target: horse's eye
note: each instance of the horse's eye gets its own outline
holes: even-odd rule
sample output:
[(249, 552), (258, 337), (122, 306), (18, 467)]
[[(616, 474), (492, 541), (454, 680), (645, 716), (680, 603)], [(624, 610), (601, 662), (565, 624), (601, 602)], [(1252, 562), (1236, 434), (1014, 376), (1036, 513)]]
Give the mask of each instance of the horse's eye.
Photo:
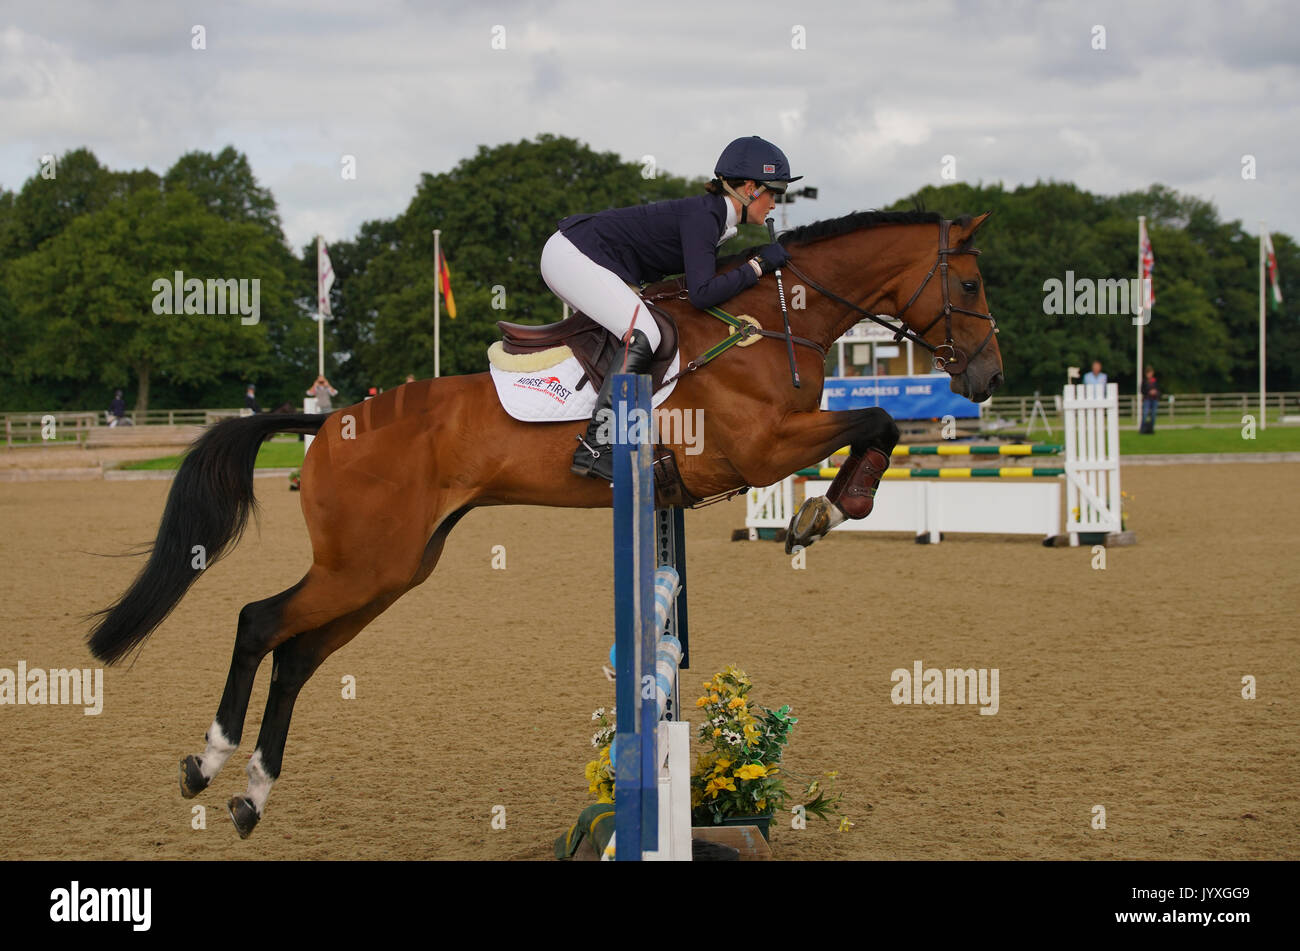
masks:
[(961, 282), (964, 290), (968, 293), (972, 294), (976, 292), (979, 286), (977, 280), (965, 280)]

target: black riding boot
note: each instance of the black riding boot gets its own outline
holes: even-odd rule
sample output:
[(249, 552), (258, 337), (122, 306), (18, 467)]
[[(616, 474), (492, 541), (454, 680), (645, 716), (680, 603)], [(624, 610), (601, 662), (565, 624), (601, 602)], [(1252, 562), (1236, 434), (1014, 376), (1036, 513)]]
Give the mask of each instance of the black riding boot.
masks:
[[(653, 353), (647, 337), (643, 332), (634, 330), (627, 349), (626, 365), (621, 370), (617, 360), (611, 365), (601, 389), (598, 393), (592, 419), (584, 436), (577, 437), (580, 444), (574, 455), (571, 470), (574, 474), (613, 482), (612, 442), (599, 440), (603, 411), (612, 410), (613, 377), (615, 373), (626, 373), (639, 374), (649, 372)], [(606, 433), (612, 435), (612, 425), (606, 422)]]

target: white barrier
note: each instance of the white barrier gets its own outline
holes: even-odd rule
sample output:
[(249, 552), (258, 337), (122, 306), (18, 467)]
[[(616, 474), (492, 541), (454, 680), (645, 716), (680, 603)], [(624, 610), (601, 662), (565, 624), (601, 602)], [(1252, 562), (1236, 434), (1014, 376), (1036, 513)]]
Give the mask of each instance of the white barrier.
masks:
[[(843, 521), (834, 531), (911, 532), (918, 540), (938, 544), (943, 533), (1029, 534), (1049, 539), (1062, 535), (1062, 482), (1066, 490), (1064, 531), (1071, 545), (1079, 545), (1079, 533), (1113, 534), (1122, 531), (1117, 384), (1093, 385), (1067, 385), (1062, 402), (1065, 419), (1064, 476), (1030, 479), (887, 478), (881, 482), (872, 514), (865, 519)], [(751, 539), (769, 531), (786, 529), (795, 511), (794, 482), (804, 481), (805, 497), (824, 495), (831, 484), (829, 480), (791, 476), (772, 486), (749, 490), (746, 524)], [(895, 456), (891, 461), (895, 466), (908, 456)]]

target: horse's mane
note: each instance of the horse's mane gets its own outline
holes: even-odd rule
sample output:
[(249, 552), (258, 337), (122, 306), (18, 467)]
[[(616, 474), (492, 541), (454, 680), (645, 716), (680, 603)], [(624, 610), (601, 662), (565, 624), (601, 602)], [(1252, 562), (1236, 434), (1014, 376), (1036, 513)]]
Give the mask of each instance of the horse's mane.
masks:
[[(778, 237), (779, 243), (786, 247), (793, 245), (805, 245), (865, 228), (893, 225), (936, 224), (943, 220), (940, 213), (923, 210), (918, 201), (916, 209), (905, 211), (883, 211), (873, 210), (853, 212), (837, 218), (821, 220), (783, 232)], [(753, 255), (754, 246), (741, 252), (718, 258), (716, 264), (720, 272)], [(647, 287), (646, 292), (662, 290), (672, 286), (676, 281), (657, 282)], [(966, 227), (973, 219), (971, 215), (966, 214), (954, 219), (952, 223)]]
[[(939, 213), (919, 209), (906, 211), (867, 211), (853, 212), (838, 218), (828, 219), (795, 228), (780, 235), (779, 240), (783, 246), (807, 244), (866, 228), (887, 225), (936, 224), (943, 219)], [(957, 225), (968, 225), (972, 219), (968, 214), (953, 220)]]
[[(837, 218), (821, 220), (783, 232), (778, 237), (779, 243), (786, 247), (793, 245), (805, 245), (866, 228), (893, 225), (938, 224), (942, 219), (941, 213), (918, 209), (905, 211), (882, 211), (874, 210), (853, 212)], [(753, 248), (718, 259), (717, 265), (720, 270), (752, 255)], [(963, 215), (953, 220), (954, 225), (965, 226), (970, 224), (973, 216)]]

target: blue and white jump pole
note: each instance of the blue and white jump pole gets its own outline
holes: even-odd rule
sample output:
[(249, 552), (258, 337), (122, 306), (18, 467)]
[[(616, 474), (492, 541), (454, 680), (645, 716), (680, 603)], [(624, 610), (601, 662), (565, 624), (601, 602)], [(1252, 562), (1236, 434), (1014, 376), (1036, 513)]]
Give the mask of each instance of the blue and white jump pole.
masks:
[(617, 729), (612, 754), (616, 780), (614, 849), (616, 860), (691, 859), (689, 725), (681, 721), (677, 669), (688, 667), (684, 527), (682, 509), (655, 510), (651, 439), (652, 385), (649, 375), (616, 374), (613, 384), (615, 647)]

